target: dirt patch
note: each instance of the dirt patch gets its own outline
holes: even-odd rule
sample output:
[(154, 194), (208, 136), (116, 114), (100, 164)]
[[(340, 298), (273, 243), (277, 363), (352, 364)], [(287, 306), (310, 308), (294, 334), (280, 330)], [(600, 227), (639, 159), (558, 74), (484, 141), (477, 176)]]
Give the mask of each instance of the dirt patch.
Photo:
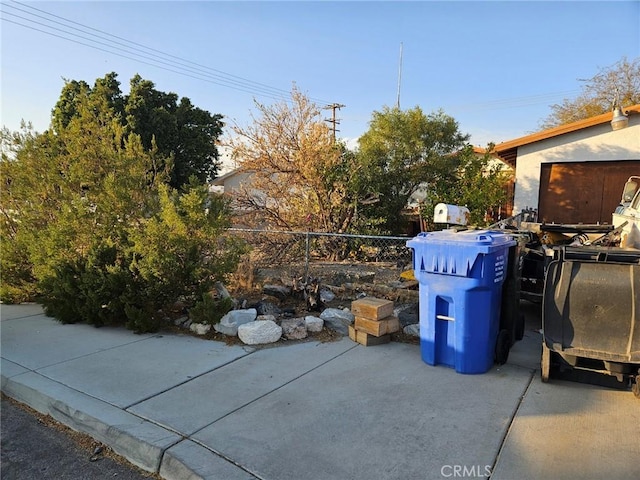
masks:
[[(352, 301), (365, 296), (381, 298), (393, 301), (396, 305), (419, 302), (419, 291), (417, 282), (408, 281), (399, 276), (404, 271), (393, 263), (376, 263), (358, 264), (342, 262), (322, 262), (309, 265), (307, 278), (317, 279), (321, 289), (331, 290), (335, 297), (330, 301), (325, 301), (318, 310), (309, 310), (307, 303), (301, 293), (288, 295), (283, 300), (263, 293), (263, 285), (277, 285), (292, 286), (296, 280), (304, 278), (305, 265), (284, 265), (276, 267), (262, 268), (253, 267), (243, 264), (225, 286), (236, 303), (238, 308), (249, 308), (262, 302), (268, 302), (277, 306), (284, 314), (280, 318), (300, 318), (308, 315), (317, 316), (326, 308), (350, 309)], [(260, 348), (313, 341), (326, 342), (339, 340), (344, 336), (324, 327), (321, 332), (309, 332), (308, 337), (300, 340), (288, 340), (283, 336), (279, 341), (267, 346), (256, 346)], [(221, 342), (230, 345), (246, 345), (236, 336), (228, 336), (217, 332), (212, 328), (206, 335), (199, 335), (184, 328), (169, 326), (164, 331), (195, 336), (199, 338)], [(392, 337), (396, 341), (406, 343), (416, 343), (416, 338), (399, 332)]]
[[(393, 263), (383, 262), (360, 264), (341, 262), (317, 262), (310, 264), (307, 269), (304, 265), (285, 265), (262, 268), (243, 266), (232, 278), (228, 287), (233, 296), (238, 299), (246, 299), (248, 304), (256, 303), (264, 298), (262, 287), (270, 284), (290, 286), (298, 279), (310, 278), (317, 280), (321, 287), (330, 290), (336, 295), (335, 299), (323, 306), (334, 308), (350, 308), (351, 301), (365, 295), (388, 299), (398, 303), (416, 303), (418, 299), (418, 283), (404, 280), (400, 275), (405, 270)], [(296, 314), (306, 312), (306, 306), (303, 299), (292, 298), (283, 301), (281, 307), (295, 309)]]

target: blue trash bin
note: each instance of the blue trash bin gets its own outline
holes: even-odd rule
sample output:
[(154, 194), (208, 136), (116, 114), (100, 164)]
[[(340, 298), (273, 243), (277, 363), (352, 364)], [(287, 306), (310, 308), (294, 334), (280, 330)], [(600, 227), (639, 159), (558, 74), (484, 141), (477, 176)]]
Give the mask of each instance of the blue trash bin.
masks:
[(460, 231), (444, 230), (436, 232), (422, 233), (407, 242), (407, 246), (413, 249), (413, 264), (414, 274), (419, 283), (420, 341), (421, 355), (424, 362), (431, 365), (444, 365), (455, 368), (457, 373), (472, 374), (486, 373), (494, 364), (494, 354), (500, 323), (500, 310), (503, 284), (508, 266), (508, 249), (517, 243), (512, 237), (501, 232), (476, 230)]

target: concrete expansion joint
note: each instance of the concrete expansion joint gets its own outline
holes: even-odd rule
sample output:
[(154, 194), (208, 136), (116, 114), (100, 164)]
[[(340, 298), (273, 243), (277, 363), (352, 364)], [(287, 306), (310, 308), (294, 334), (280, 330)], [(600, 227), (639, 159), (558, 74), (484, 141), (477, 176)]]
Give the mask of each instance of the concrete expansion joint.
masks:
[(17, 320), (21, 320), (27, 318), (37, 317), (42, 316), (42, 313), (37, 313), (35, 314), (26, 315), (1, 320), (4, 322), (9, 322)]
[(244, 466), (229, 457), (218, 451), (194, 439), (189, 439), (192, 441), (207, 450), (238, 468), (247, 473), (253, 477), (258, 480), (266, 480), (265, 478), (260, 476), (254, 472), (250, 471)]
[[(519, 397), (518, 401), (510, 417), (508, 425), (501, 440), (499, 448), (491, 467), (491, 472), (494, 472), (504, 448), (506, 444), (506, 441), (511, 431), (516, 417), (532, 384), (538, 370), (536, 369), (529, 369), (529, 379), (522, 393)], [(487, 477), (490, 480), (491, 476)]]
[[(186, 384), (194, 380), (207, 375), (220, 369), (224, 367), (234, 363), (246, 357), (255, 351), (248, 351), (247, 355), (233, 359), (228, 362), (223, 363), (209, 370), (207, 370), (199, 374), (189, 376), (184, 381), (176, 383), (170, 386), (165, 389), (142, 398), (128, 405), (122, 406), (123, 410), (128, 411), (133, 407), (140, 404), (169, 391)], [(130, 412), (131, 413), (135, 414), (136, 413)]]
[(195, 434), (205, 429), (227, 417), (234, 414), (252, 404), (259, 401), (275, 392), (304, 377), (352, 350), (360, 346), (359, 344), (354, 344), (354, 346), (319, 364), (313, 368), (282, 384), (275, 388), (270, 390), (248, 402), (237, 407), (209, 424), (204, 426), (193, 432)]

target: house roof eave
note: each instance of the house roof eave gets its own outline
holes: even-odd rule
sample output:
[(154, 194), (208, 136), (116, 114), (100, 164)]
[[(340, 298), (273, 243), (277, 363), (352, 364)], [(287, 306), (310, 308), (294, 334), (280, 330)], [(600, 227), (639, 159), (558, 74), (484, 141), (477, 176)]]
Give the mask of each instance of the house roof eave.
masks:
[[(592, 117), (538, 132), (501, 143), (495, 146), (494, 152), (509, 165), (515, 168), (517, 153), (519, 147), (576, 131), (612, 121), (613, 112), (608, 112), (603, 114)], [(640, 114), (640, 103), (624, 109), (625, 114), (630, 115)]]

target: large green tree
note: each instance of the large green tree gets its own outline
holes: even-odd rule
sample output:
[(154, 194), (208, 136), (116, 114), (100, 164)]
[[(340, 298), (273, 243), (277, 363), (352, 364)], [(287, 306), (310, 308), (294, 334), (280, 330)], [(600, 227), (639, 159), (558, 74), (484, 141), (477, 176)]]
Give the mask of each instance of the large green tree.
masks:
[(74, 97), (73, 114), (68, 121), (60, 123), (56, 131), (52, 129), (40, 134), (27, 129), (15, 134), (3, 129), (3, 153), (0, 168), (4, 188), (0, 191), (0, 205), (3, 215), (2, 231), (4, 245), (18, 250), (15, 257), (3, 256), (3, 289), (15, 283), (5, 261), (20, 265), (23, 280), (32, 286), (46, 278), (55, 275), (55, 269), (60, 265), (82, 257), (98, 243), (103, 241), (119, 243), (128, 225), (139, 220), (152, 210), (153, 191), (158, 181), (165, 178), (164, 172), (158, 171), (154, 166), (158, 161), (156, 152), (146, 152), (137, 136), (125, 134), (117, 116), (102, 97), (91, 95), (88, 89), (79, 89)]
[(495, 215), (507, 200), (507, 184), (513, 175), (513, 171), (491, 154), (492, 144), (483, 152), (478, 151), (470, 145), (466, 146), (452, 155), (451, 167), (447, 174), (439, 181), (431, 185), (421, 206), (426, 225), (431, 228), (435, 228), (433, 221), (433, 213), (436, 204), (442, 203), (466, 206), (469, 210), (469, 225), (485, 226), (489, 223), (493, 223)]
[(541, 124), (541, 128), (546, 129), (581, 120), (611, 111), (616, 100), (622, 108), (640, 103), (640, 57), (629, 60), (625, 57), (611, 66), (601, 69), (592, 77), (586, 80), (580, 93), (577, 97), (564, 99), (560, 104), (551, 105), (552, 112)]
[(175, 188), (179, 188), (189, 183), (190, 177), (195, 176), (202, 184), (216, 176), (219, 165), (216, 143), (222, 132), (222, 114), (213, 114), (194, 106), (187, 97), (179, 98), (177, 94), (163, 92), (156, 89), (154, 83), (137, 75), (130, 80), (130, 92), (125, 95), (121, 90), (116, 73), (110, 73), (101, 78), (97, 79), (92, 88), (84, 81), (71, 80), (65, 83), (58, 101), (52, 113), (52, 128), (57, 132), (66, 127), (74, 117), (78, 115), (78, 104), (82, 95), (86, 94), (95, 100), (103, 102), (111, 108), (116, 118), (125, 129), (125, 133), (134, 133), (140, 136), (143, 147), (147, 150), (155, 148), (161, 157), (165, 159), (169, 168), (168, 183)]
[(380, 111), (373, 112), (369, 130), (359, 139), (359, 149), (358, 153), (360, 168), (358, 175), (360, 191), (368, 191), (368, 195), (372, 200), (360, 208), (360, 212), (370, 218), (382, 219), (385, 229), (391, 233), (403, 232), (405, 221), (400, 214), (406, 206), (409, 199), (419, 188), (431, 188), (441, 182), (446, 182), (457, 165), (457, 158), (453, 154), (463, 148), (470, 136), (460, 133), (456, 120), (440, 111), (426, 116), (419, 107), (407, 110), (385, 107)]
[(154, 330), (163, 324), (172, 305), (179, 299), (188, 306), (196, 304), (215, 282), (234, 270), (242, 247), (224, 233), (230, 222), (228, 205), (222, 198), (209, 195), (207, 187), (195, 179), (178, 190), (167, 186), (170, 162), (160, 154), (153, 138), (147, 148), (140, 137), (123, 125), (116, 95), (109, 94), (108, 82), (99, 82), (92, 90), (80, 83), (68, 84), (71, 95), (57, 105), (53, 128), (41, 134), (28, 129), (14, 133), (3, 130), (0, 169), (0, 234), (3, 249), (0, 296), (4, 302), (39, 298), (48, 313), (64, 322), (86, 321), (96, 325), (124, 323), (136, 331)]

